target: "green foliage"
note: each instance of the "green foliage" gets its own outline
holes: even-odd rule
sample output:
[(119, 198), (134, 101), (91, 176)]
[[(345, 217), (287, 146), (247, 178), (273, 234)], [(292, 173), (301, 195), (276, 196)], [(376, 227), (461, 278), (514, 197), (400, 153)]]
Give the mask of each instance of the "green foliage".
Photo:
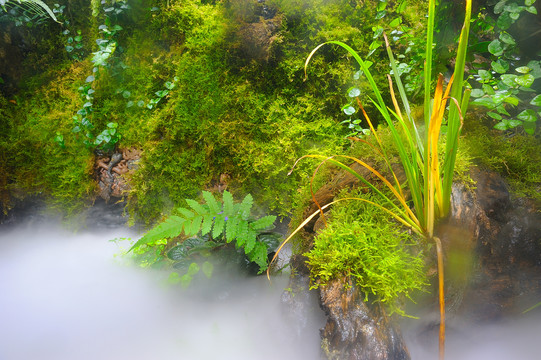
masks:
[(30, 24), (36, 22), (40, 19), (48, 17), (57, 22), (57, 20), (53, 12), (46, 3), (40, 0), (0, 0), (0, 7), (6, 12), (8, 12), (8, 9), (18, 9), (22, 11), (22, 17), (26, 22)]
[(491, 18), (491, 13), (487, 10), (478, 13), (475, 23), (475, 32), (479, 39), (473, 46), (477, 53), (487, 57), (487, 61), (477, 64), (473, 77), (479, 85), (472, 91), (472, 104), (484, 107), (488, 110), (487, 115), (493, 119), (495, 128), (502, 131), (521, 128), (528, 134), (533, 135), (536, 128), (536, 123), (541, 115), (541, 95), (537, 95), (535, 90), (531, 88), (535, 80), (541, 77), (541, 61), (534, 59), (521, 58), (516, 39), (507, 31), (519, 19), (522, 13), (528, 12), (536, 15), (537, 11), (533, 4), (536, 0), (499, 0), (495, 5), (492, 11), (496, 19)]
[[(189, 238), (201, 233), (201, 236), (209, 236), (208, 241), (220, 241), (224, 243), (235, 242), (237, 248), (242, 248), (248, 260), (255, 263), (259, 266), (259, 272), (265, 271), (268, 266), (267, 260), (268, 248), (266, 243), (258, 239), (258, 235), (268, 228), (272, 226), (276, 218), (275, 216), (266, 216), (256, 220), (251, 218), (250, 213), (253, 203), (253, 197), (248, 194), (241, 203), (234, 203), (232, 195), (226, 190), (223, 194), (222, 202), (218, 202), (210, 192), (202, 192), (206, 203), (202, 204), (190, 199), (185, 200), (190, 208), (179, 208), (175, 210), (179, 214), (170, 217), (149, 231), (134, 244), (130, 250), (132, 250), (161, 239), (176, 238), (182, 233)], [(177, 253), (187, 252), (186, 245), (179, 245), (170, 256), (174, 260), (180, 258)], [(188, 249), (194, 248), (192, 244)], [(205, 248), (209, 244), (204, 244)]]
[(541, 182), (541, 171), (539, 165), (541, 162), (541, 146), (538, 138), (523, 134), (516, 134), (511, 137), (507, 136), (503, 133), (497, 132), (481, 124), (473, 124), (465, 130), (466, 135), (463, 140), (463, 144), (474, 161), (480, 165), (487, 167), (503, 175), (509, 183), (513, 191), (516, 195), (535, 199), (541, 202), (541, 189), (539, 185)]
[[(396, 226), (386, 213), (373, 206), (360, 202), (335, 204), (327, 221), (327, 227), (316, 235), (313, 249), (306, 254), (311, 270), (312, 288), (316, 288), (333, 279), (345, 276), (353, 278), (366, 295), (365, 301), (375, 294), (375, 299), (388, 306), (391, 312), (406, 315), (399, 304), (405, 297), (409, 298), (413, 291), (422, 289), (428, 284), (424, 269), (423, 253), (417, 248), (416, 240)], [(374, 202), (379, 199), (360, 193), (349, 195), (345, 193), (341, 196), (363, 197)]]

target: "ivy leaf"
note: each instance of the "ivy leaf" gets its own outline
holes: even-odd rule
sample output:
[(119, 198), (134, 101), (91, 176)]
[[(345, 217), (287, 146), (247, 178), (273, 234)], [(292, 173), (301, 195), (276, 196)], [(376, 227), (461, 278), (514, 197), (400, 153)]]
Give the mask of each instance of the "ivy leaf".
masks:
[(507, 44), (511, 45), (515, 45), (516, 43), (514, 39), (511, 35), (506, 32), (501, 32), (499, 37), (501, 41)]
[(538, 95), (534, 97), (530, 102), (531, 105), (540, 106), (541, 108), (541, 95)]
[(500, 114), (492, 112), (488, 112), (487, 115), (496, 120), (502, 120), (502, 116)]
[(517, 75), (511, 74), (505, 74), (501, 76), (501, 79), (504, 84), (510, 87), (514, 87), (518, 84), (514, 81), (517, 77)]
[(532, 70), (528, 67), (526, 66), (522, 66), (517, 68), (514, 70), (520, 73), (525, 74), (526, 74), (530, 72)]
[(493, 127), (496, 128), (497, 130), (504, 131), (508, 129), (508, 127), (507, 122), (503, 121), (502, 121), (498, 123)]
[(515, 78), (515, 82), (519, 85), (523, 87), (528, 88), (532, 85), (535, 79), (533, 75), (529, 74), (524, 74), (526, 75), (519, 76)]
[(477, 98), (485, 95), (485, 92), (481, 89), (473, 89), (471, 93), (471, 96), (475, 98)]
[(353, 87), (348, 90), (348, 96), (352, 98), (358, 97), (361, 93), (360, 89), (356, 88), (357, 87)]
[(536, 122), (537, 120), (537, 115), (535, 111), (531, 109), (526, 109), (517, 115), (517, 118), (525, 122)]
[(354, 107), (350, 105), (347, 105), (343, 107), (342, 110), (345, 114), (349, 116), (353, 115), (356, 111)]
[(501, 59), (496, 60), (498, 61), (492, 61), (491, 64), (492, 69), (497, 72), (501, 74), (505, 74), (509, 69), (509, 64), (505, 61)]
[(508, 12), (503, 12), (498, 18), (496, 24), (499, 28), (503, 30), (507, 30), (514, 22), (514, 20), (513, 20)]
[(503, 53), (503, 48), (501, 43), (498, 39), (494, 39), (488, 46), (488, 49), (491, 54), (495, 56), (501, 56)]

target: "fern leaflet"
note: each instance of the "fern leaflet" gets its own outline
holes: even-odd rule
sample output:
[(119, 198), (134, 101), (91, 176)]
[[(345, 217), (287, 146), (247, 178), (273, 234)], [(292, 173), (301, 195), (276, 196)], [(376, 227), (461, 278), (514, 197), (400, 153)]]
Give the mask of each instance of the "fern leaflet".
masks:
[(221, 207), (211, 193), (207, 191), (203, 191), (202, 195), (206, 202), (209, 208), (210, 212), (210, 213), (215, 214), (219, 213), (221, 211)]
[(266, 229), (273, 225), (274, 221), (276, 220), (276, 216), (270, 215), (261, 218), (255, 221), (250, 224), (252, 229), (257, 231)]
[(224, 229), (225, 223), (225, 214), (217, 214), (214, 220), (214, 225), (212, 233), (212, 238), (216, 238), (221, 235)]
[(169, 238), (178, 236), (182, 231), (185, 219), (178, 216), (171, 216), (162, 223), (157, 226), (149, 231), (132, 246), (129, 251), (135, 248), (148, 243), (165, 238)]
[(250, 215), (250, 211), (253, 204), (253, 197), (249, 194), (247, 195), (246, 195), (239, 207), (238, 213), (242, 218), (244, 220), (248, 220)]
[(233, 216), (234, 214), (234, 206), (232, 194), (227, 191), (224, 191), (223, 196), (223, 211), (226, 216)]
[(195, 212), (196, 213), (200, 215), (204, 215), (208, 213), (207, 209), (196, 201), (192, 199), (186, 199), (186, 201), (188, 204)]

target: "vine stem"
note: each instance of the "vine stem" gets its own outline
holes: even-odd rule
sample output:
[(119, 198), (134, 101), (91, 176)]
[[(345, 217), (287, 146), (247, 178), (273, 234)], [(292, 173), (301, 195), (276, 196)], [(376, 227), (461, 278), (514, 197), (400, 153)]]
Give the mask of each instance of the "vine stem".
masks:
[(445, 305), (444, 282), (444, 275), (443, 254), (442, 245), (440, 239), (437, 237), (432, 237), (436, 244), (437, 255), (438, 269), (439, 295), (440, 324), (439, 331), (439, 360), (444, 360), (445, 354)]

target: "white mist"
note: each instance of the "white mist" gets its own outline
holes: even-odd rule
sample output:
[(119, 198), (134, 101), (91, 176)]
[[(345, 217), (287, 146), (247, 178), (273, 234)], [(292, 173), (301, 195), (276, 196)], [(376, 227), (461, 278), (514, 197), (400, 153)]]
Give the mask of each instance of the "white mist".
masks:
[(250, 360), (281, 359), (319, 359), (319, 328), (323, 325), (320, 319), (311, 319), (312, 327), (299, 334), (294, 323), (286, 317), (279, 298), (288, 281), (285, 277), (275, 278), (271, 286), (264, 277), (248, 278), (224, 276), (218, 287), (196, 289), (189, 292), (161, 285), (160, 279), (164, 275), (121, 263), (113, 257), (119, 250), (116, 244), (107, 240), (117, 237), (130, 237), (129, 231), (121, 229), (104, 233), (69, 233), (56, 226), (28, 225), (0, 233), (0, 360), (106, 360), (181, 359), (185, 360), (220, 359)]

